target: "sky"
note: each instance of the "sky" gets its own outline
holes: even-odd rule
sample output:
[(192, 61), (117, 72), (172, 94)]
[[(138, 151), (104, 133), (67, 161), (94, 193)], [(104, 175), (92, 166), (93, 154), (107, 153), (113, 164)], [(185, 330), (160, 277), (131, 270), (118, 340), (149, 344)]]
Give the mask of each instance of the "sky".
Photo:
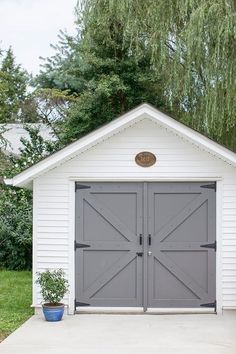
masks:
[(16, 59), (17, 63), (22, 65), (27, 71), (35, 75), (39, 72), (42, 61), (38, 58), (51, 56), (54, 52), (50, 45), (56, 43), (59, 30), (65, 30), (71, 34), (75, 33), (74, 20), (74, 10), (77, 0), (0, 0), (0, 49), (6, 49), (12, 46)]

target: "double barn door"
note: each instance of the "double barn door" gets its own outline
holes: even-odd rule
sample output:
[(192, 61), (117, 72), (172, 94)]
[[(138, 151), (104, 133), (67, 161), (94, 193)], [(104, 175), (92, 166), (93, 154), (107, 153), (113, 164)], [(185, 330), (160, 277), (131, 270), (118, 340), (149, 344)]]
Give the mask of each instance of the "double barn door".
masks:
[(125, 307), (160, 308), (193, 308), (203, 306), (214, 306), (216, 295), (215, 279), (216, 275), (215, 252), (215, 194), (214, 183), (184, 183), (76, 183), (76, 238), (75, 242), (76, 262), (75, 266), (76, 302), (78, 306)]

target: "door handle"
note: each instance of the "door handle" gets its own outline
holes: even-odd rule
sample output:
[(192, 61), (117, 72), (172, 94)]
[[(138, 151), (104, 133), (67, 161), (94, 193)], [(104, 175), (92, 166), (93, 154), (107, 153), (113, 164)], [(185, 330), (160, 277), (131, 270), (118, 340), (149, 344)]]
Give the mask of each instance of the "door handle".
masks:
[(151, 246), (151, 234), (149, 234), (148, 237), (148, 245)]
[(143, 252), (136, 252), (136, 255), (140, 257), (144, 256), (143, 255)]
[(141, 233), (139, 236), (139, 244), (142, 245), (143, 237)]

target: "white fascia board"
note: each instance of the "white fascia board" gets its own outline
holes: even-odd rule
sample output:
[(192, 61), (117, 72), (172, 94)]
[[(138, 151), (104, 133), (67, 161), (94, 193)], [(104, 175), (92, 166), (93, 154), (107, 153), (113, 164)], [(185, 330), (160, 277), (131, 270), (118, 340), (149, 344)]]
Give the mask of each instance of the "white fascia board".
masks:
[(98, 129), (50, 156), (12, 178), (11, 180), (5, 180), (5, 183), (10, 184), (14, 186), (23, 187), (27, 185), (35, 178), (55, 167), (61, 164), (65, 161), (88, 149), (103, 140), (108, 138), (120, 130), (125, 128), (130, 125), (135, 123), (144, 118), (148, 118), (173, 131), (178, 135), (182, 136), (197, 146), (222, 159), (232, 165), (236, 165), (236, 154), (233, 152), (188, 127), (156, 109), (148, 104), (143, 104), (118, 118), (106, 125)]
[(88, 149), (102, 140), (106, 139), (114, 134), (121, 129), (125, 129), (132, 121), (132, 124), (144, 118), (146, 109), (145, 110), (146, 104), (139, 107), (116, 119), (110, 123), (102, 127), (71, 144), (41, 161), (17, 175), (13, 177), (9, 184), (19, 187), (23, 187), (27, 185), (31, 180), (35, 178), (49, 170), (61, 164), (65, 161), (72, 158), (78, 154)]
[(4, 181), (6, 185), (13, 185), (13, 179), (11, 179), (5, 178)]

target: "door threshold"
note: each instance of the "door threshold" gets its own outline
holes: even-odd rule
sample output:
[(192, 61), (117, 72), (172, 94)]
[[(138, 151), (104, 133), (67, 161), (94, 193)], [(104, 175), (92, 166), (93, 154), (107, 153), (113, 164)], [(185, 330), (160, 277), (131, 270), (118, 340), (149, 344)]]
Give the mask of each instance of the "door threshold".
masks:
[(130, 315), (128, 314), (147, 315), (166, 315), (197, 314), (215, 314), (214, 309), (204, 308), (150, 308), (146, 310), (148, 311), (144, 311), (142, 307), (96, 307), (84, 306), (82, 307), (77, 307), (75, 311), (75, 314), (121, 314)]
[(216, 313), (213, 308), (204, 308), (200, 307), (202, 308), (148, 308), (146, 312), (146, 314), (157, 314), (166, 315), (171, 314), (169, 315), (188, 314), (216, 314)]
[(77, 307), (75, 311), (76, 314), (143, 314), (144, 312), (142, 307), (98, 307), (85, 306), (81, 307)]

